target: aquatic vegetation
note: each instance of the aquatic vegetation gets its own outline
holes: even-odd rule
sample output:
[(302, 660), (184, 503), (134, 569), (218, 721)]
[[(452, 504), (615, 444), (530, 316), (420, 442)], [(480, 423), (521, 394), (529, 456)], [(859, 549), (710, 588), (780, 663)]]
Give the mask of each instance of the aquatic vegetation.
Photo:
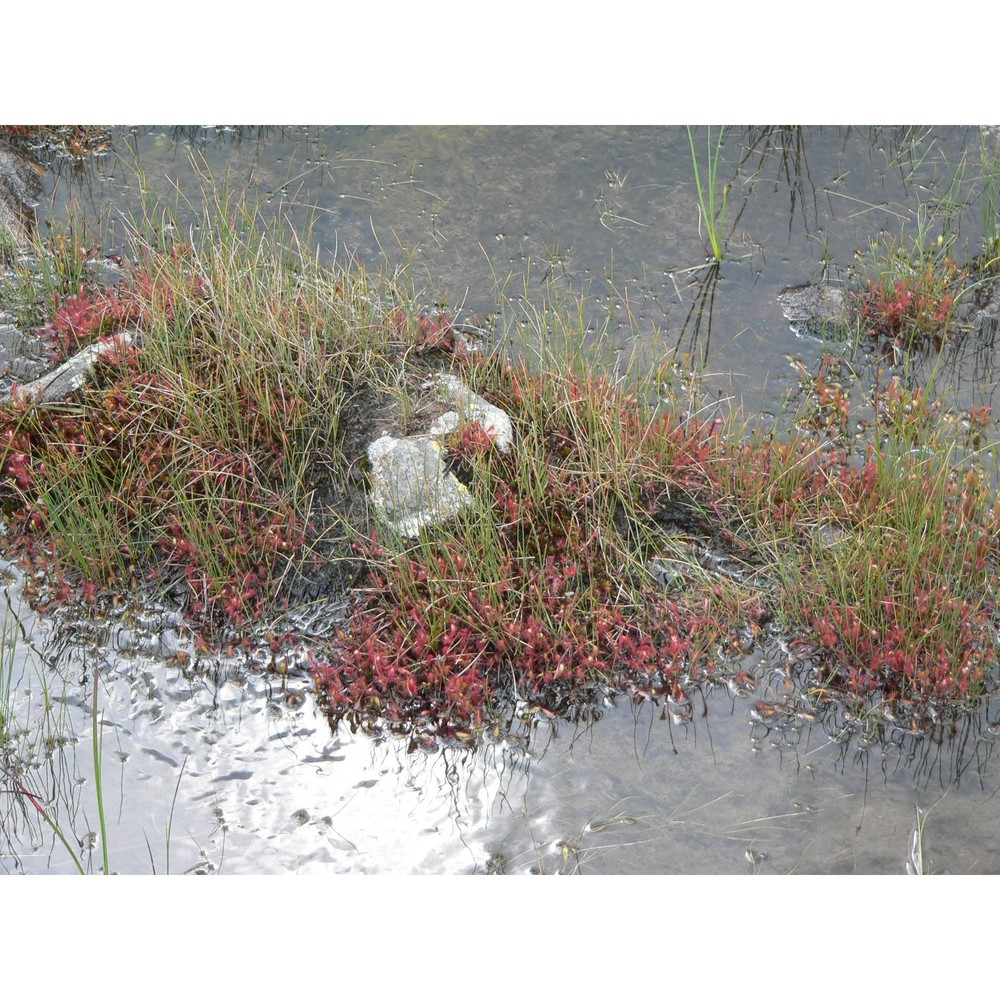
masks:
[[(670, 452), (673, 482), (695, 485), (711, 431), (698, 422), (663, 417), (660, 435), (648, 432), (641, 403), (604, 378), (553, 369), (534, 374), (524, 365), (502, 365), (467, 355), (463, 373), (515, 418), (517, 446), (501, 453), (487, 435), (465, 426), (453, 435), (448, 453), (458, 475), (470, 482), (476, 503), (453, 525), (425, 532), (415, 541), (375, 536), (358, 546), (369, 567), (358, 604), (326, 659), (316, 665), (317, 684), (334, 712), (359, 721), (374, 710), (398, 722), (457, 730), (480, 726), (499, 703), (523, 700), (559, 712), (609, 686), (686, 705), (690, 689), (712, 670), (710, 648), (722, 644), (740, 589), (724, 579), (686, 593), (669, 593), (656, 583), (645, 565), (649, 554), (667, 554), (670, 543), (654, 523), (664, 488), (653, 469)], [(645, 465), (649, 481), (633, 479)], [(679, 552), (678, 565), (693, 561)]]
[(962, 422), (916, 389), (910, 390), (893, 381), (877, 391), (879, 445), (869, 444), (860, 458), (841, 446), (766, 449), (766, 466), (758, 448), (752, 469), (741, 470), (736, 486), (749, 498), (767, 488), (743, 509), (758, 532), (771, 530), (774, 545), (781, 537), (780, 523), (798, 551), (796, 562), (781, 559), (775, 571), (787, 573), (781, 605), (790, 620), (806, 623), (816, 638), (828, 685), (862, 698), (874, 694), (893, 702), (924, 704), (978, 697), (985, 691), (998, 659), (994, 636), (997, 609), (990, 582), (996, 567), (996, 511), (992, 487), (977, 466), (979, 452), (958, 428)]
[(102, 857), (102, 871), (104, 875), (111, 875), (109, 848), (105, 810), (102, 763), (103, 739), (102, 732), (103, 716), (99, 716), (98, 706), (99, 682), (99, 670), (95, 661), (93, 672), (93, 689), (91, 721), (95, 795), (98, 812)]
[[(5, 794), (11, 814), (16, 809), (25, 815), (28, 807), (46, 824), (65, 849), (79, 874), (86, 874), (79, 852), (73, 847), (42, 793), (34, 786), (33, 773), (46, 739), (52, 739), (51, 733), (60, 729), (60, 723), (54, 723), (46, 681), (41, 680), (43, 709), (40, 720), (23, 718), (26, 713), (17, 710), (15, 698), (24, 677), (15, 680), (14, 675), (19, 627), (5, 615), (0, 636), (0, 775), (3, 783), (0, 788)], [(6, 830), (15, 828), (18, 822), (8, 814), (0, 826)]]
[(981, 128), (981, 163), (983, 247), (983, 271), (994, 275), (1000, 265), (1000, 143), (993, 129)]
[(51, 155), (62, 155), (80, 159), (109, 151), (111, 144), (110, 130), (106, 126), (83, 125), (58, 126), (50, 125), (0, 125), (0, 138), (22, 144), (35, 151), (41, 151)]
[[(120, 812), (117, 821), (108, 806), (114, 773), (106, 774), (105, 734), (114, 732), (117, 724), (106, 716), (104, 688), (114, 676), (107, 650), (89, 650), (83, 660), (94, 660), (80, 675), (36, 651), (30, 616), (24, 617), (9, 604), (0, 636), (0, 857), (4, 872), (18, 853), (15, 844), (32, 842), (36, 856), (44, 857), (43, 823), (54, 838), (44, 866), (68, 871), (67, 860), (79, 874), (114, 874), (111, 864), (112, 842), (121, 835)], [(171, 832), (178, 790), (186, 767), (186, 758), (178, 772), (165, 830), (165, 871), (171, 873)], [(105, 621), (105, 610), (91, 605), (82, 614), (99, 634)], [(63, 621), (70, 630), (79, 630), (81, 621), (70, 616)], [(146, 841), (152, 873), (157, 873), (148, 837)], [(21, 586), (7, 579), (7, 598)], [(78, 712), (67, 711), (66, 702), (80, 700)], [(89, 736), (77, 735), (76, 726), (89, 727)]]
[(963, 284), (965, 273), (948, 257), (941, 260), (928, 259), (906, 267), (906, 273), (900, 277), (889, 275), (870, 280), (867, 291), (861, 295), (858, 305), (859, 316), (863, 331), (867, 336), (887, 339), (906, 346), (930, 341), (939, 346), (945, 338), (957, 295)]
[[(741, 413), (696, 405), (697, 380), (672, 380), (667, 369), (624, 372), (603, 363), (580, 320), (537, 317), (531, 352), (469, 351), (464, 328), (445, 310), (421, 311), (392, 279), (356, 268), (325, 269), (297, 250), (310, 240), (262, 226), (253, 207), (216, 190), (199, 247), (174, 242), (161, 227), (137, 244), (112, 290), (83, 283), (94, 248), (70, 235), (39, 250), (52, 297), (40, 335), (62, 354), (128, 327), (137, 337), (97, 362), (92, 383), (55, 406), (14, 396), (0, 407), (0, 490), (10, 526), (9, 549), (48, 574), (28, 586), (38, 601), (52, 603), (77, 592), (88, 605), (129, 580), (184, 594), (189, 617), (203, 630), (248, 630), (282, 612), (289, 578), (313, 558), (352, 561), (360, 567), (355, 604), (335, 635), (313, 647), (315, 684), (332, 714), (362, 725), (377, 717), (423, 733), (471, 734), (503, 708), (572, 714), (612, 689), (662, 704), (665, 717), (686, 721), (697, 688), (718, 683), (744, 694), (742, 658), (763, 634), (780, 626), (808, 653), (818, 687), (850, 700), (882, 699), (909, 712), (982, 695), (996, 668), (994, 573), (1000, 507), (976, 462), (992, 427), (985, 408), (959, 416), (899, 381), (878, 382), (871, 400), (877, 419), (864, 443), (851, 430), (854, 396), (844, 364), (827, 356), (813, 373), (797, 362), (805, 399), (784, 425), (766, 434)], [(412, 391), (441, 364), (450, 364), (476, 392), (511, 415), (516, 447), (502, 452), (477, 424), (466, 422), (446, 441), (448, 464), (474, 498), (458, 519), (409, 540), (373, 532), (359, 509), (355, 467), (369, 438), (375, 405), (359, 410), (358, 399), (379, 399), (394, 425), (414, 420)], [(946, 320), (961, 273), (946, 257), (927, 257), (908, 279), (872, 287), (865, 320), (881, 336), (925, 336)], [(333, 528), (354, 545), (321, 555), (320, 537)]]
[[(984, 769), (995, 760), (995, 705), (968, 712), (966, 703), (996, 686), (995, 541), (988, 394), (974, 393), (959, 409), (916, 384), (924, 371), (896, 361), (889, 379), (865, 344), (826, 341), (843, 355), (822, 359), (816, 341), (796, 343), (802, 397), (762, 422), (727, 411), (711, 374), (700, 393), (664, 378), (654, 385), (602, 357), (601, 337), (564, 327), (580, 346), (570, 366), (557, 353), (467, 360), (457, 318), (386, 291), (380, 277), (360, 287), (378, 305), (369, 331), (361, 299), (343, 328), (371, 345), (326, 381), (338, 430), (314, 449), (308, 396), (298, 435), (282, 439), (265, 419), (257, 372), (230, 387), (262, 430), (242, 437), (239, 419), (218, 420), (227, 440), (209, 440), (182, 398), (205, 393), (207, 408), (220, 412), (228, 376), (218, 354), (232, 348), (268, 367), (271, 354), (225, 330), (211, 350), (187, 345), (169, 355), (160, 340), (213, 337), (241, 307), (245, 281), (269, 262), (236, 253), (213, 275), (206, 247), (186, 248), (146, 236), (149, 244), (112, 274), (88, 240), (59, 260), (58, 292), (38, 296), (40, 335), (68, 352), (130, 324), (140, 333), (133, 347), (102, 363), (91, 386), (42, 417), (11, 406), (9, 428), (26, 434), (7, 451), (6, 510), (36, 504), (41, 490), (55, 501), (4, 539), (49, 572), (50, 599), (71, 598), (94, 610), (93, 635), (118, 593), (170, 586), (187, 595), (190, 622), (226, 631), (199, 636), (183, 655), (168, 641), (116, 667), (149, 712), (149, 729), (90, 726), (85, 681), (72, 694), (81, 743), (59, 789), (41, 769), (0, 775), (8, 816), (66, 870), (68, 856), (37, 807), (58, 824), (85, 867), (100, 868), (89, 744), (103, 731), (130, 779), (142, 775), (147, 799), (122, 781), (125, 806), (154, 801), (143, 819), (163, 816), (182, 754), (217, 761), (234, 729), (247, 733), (252, 714), (324, 779), (348, 772), (302, 690), (286, 691), (282, 609), (300, 552), (345, 559), (345, 577), (360, 563), (355, 605), (332, 634), (322, 613), (307, 632), (317, 687), (331, 714), (365, 727), (409, 729), (423, 748), (438, 734), (479, 748), (442, 747), (441, 755), (406, 761), (405, 740), (374, 741), (440, 783), (412, 782), (424, 803), (435, 788), (454, 789), (456, 826), (474, 854), (482, 791), (461, 761), (496, 760), (503, 804), (487, 811), (494, 840), (507, 832), (497, 813), (524, 809), (512, 767), (547, 781), (545, 823), (527, 809), (488, 865), (511, 871), (537, 842), (538, 870), (581, 870), (631, 816), (587, 798), (560, 817), (552, 805), (567, 782), (568, 743), (618, 768), (635, 722), (636, 780), (646, 813), (650, 754), (672, 741), (688, 778), (706, 755), (782, 757), (781, 814), (813, 809), (816, 766), (865, 769), (897, 743), (900, 767), (938, 767), (949, 744)], [(460, 521), (406, 542), (365, 524), (363, 442), (371, 428), (423, 430), (428, 400), (399, 394), (391, 411), (339, 403), (397, 383), (379, 364), (387, 356), (426, 375), (445, 364), (515, 416), (519, 450), (504, 457), (477, 423), (462, 424), (448, 441), (448, 463), (478, 501)], [(383, 826), (374, 850), (352, 832), (349, 818), (314, 806), (337, 799), (329, 787), (277, 811), (297, 826), (301, 857), (358, 867), (394, 851)], [(341, 347), (327, 338), (330, 312), (321, 304), (301, 329), (285, 288), (272, 287), (274, 321), (254, 335)], [(200, 686), (223, 662), (208, 647), (249, 631), (269, 644), (230, 688)], [(746, 858), (754, 870), (778, 870), (772, 839), (750, 823), (706, 867)], [(348, 497), (359, 533), (355, 553), (319, 551), (326, 511)], [(267, 451), (310, 452), (304, 487), (279, 495)], [(836, 826), (779, 817), (774, 822), (809, 847), (841, 843)], [(297, 527), (270, 564), (246, 543), (267, 531), (264, 510), (274, 511), (278, 536), (293, 516)], [(257, 802), (237, 770), (227, 803), (220, 783), (219, 824), (244, 821), (231, 802)], [(212, 706), (182, 727), (167, 724), (177, 692)], [(278, 410), (301, 395), (291, 364), (269, 390)], [(146, 865), (118, 849), (126, 828), (108, 812), (114, 864)], [(293, 265), (304, 285), (336, 276), (340, 296), (354, 296), (352, 280)], [(602, 737), (625, 723), (606, 745), (563, 721), (587, 714)], [(225, 547), (244, 560), (242, 578), (212, 564)], [(691, 853), (659, 850), (643, 863), (683, 866)], [(374, 754), (359, 763), (385, 791), (387, 767)], [(212, 767), (200, 764), (199, 800), (212, 806)], [(371, 816), (373, 800), (348, 788), (339, 798)], [(134, 752), (154, 732), (169, 761)], [(186, 813), (174, 828), (174, 852), (189, 830), (206, 842)], [(47, 864), (23, 837), (17, 845), (29, 869)], [(809, 799), (786, 779), (795, 752)], [(889, 849), (895, 867), (906, 836), (897, 821)], [(546, 767), (538, 758), (545, 736), (558, 739)], [(115, 772), (106, 758), (104, 793), (116, 797)], [(927, 856), (918, 838), (910, 860), (926, 871)], [(720, 268), (699, 269), (710, 295)], [(238, 862), (249, 825), (229, 845)], [(458, 803), (472, 790), (469, 824)], [(52, 241), (38, 270), (60, 253)], [(409, 807), (405, 820), (430, 827)]]
[(96, 366), (93, 382), (60, 405), (37, 405), (16, 395), (0, 409), (0, 477), (13, 532), (12, 547), (44, 569), (76, 572), (89, 584), (106, 588), (145, 575), (164, 588), (184, 584), (191, 614), (247, 622), (275, 606), (280, 580), (303, 550), (310, 529), (309, 502), (319, 455), (340, 465), (339, 421), (359, 379), (378, 385), (376, 366), (399, 332), (362, 272), (329, 274), (285, 251), (257, 226), (250, 206), (218, 205), (212, 241), (201, 253), (179, 244), (156, 249), (145, 243), (113, 291), (80, 292), (61, 298), (41, 334), (59, 353), (126, 326), (137, 329), (141, 345), (106, 354)]
[(691, 148), (692, 162), (700, 209), (700, 219), (705, 225), (712, 254), (716, 262), (721, 262), (723, 256), (722, 244), (729, 185), (725, 183), (720, 190), (718, 180), (718, 166), (726, 130), (721, 126), (713, 145), (711, 126), (707, 131), (707, 143), (708, 153), (705, 169), (705, 185), (702, 184), (702, 173), (696, 152), (693, 131), (689, 125), (687, 129)]
[[(846, 394), (825, 382), (831, 367), (827, 358), (813, 379), (823, 410), (833, 415), (832, 440), (812, 427), (778, 440), (732, 418), (699, 422), (674, 405), (654, 414), (641, 396), (598, 376), (547, 364), (537, 376), (523, 367), (483, 366), (478, 389), (516, 416), (518, 449), (503, 456), (469, 428), (451, 442), (451, 459), (476, 492), (478, 503), (455, 527), (426, 533), (414, 543), (379, 537), (358, 546), (370, 568), (357, 606), (326, 660), (317, 663), (317, 683), (335, 715), (359, 720), (374, 712), (403, 724), (456, 730), (481, 725), (499, 702), (537, 703), (562, 712), (575, 700), (609, 688), (663, 701), (665, 711), (683, 721), (697, 685), (733, 681), (731, 656), (776, 616), (804, 653), (826, 695), (863, 703), (875, 696), (921, 726), (944, 705), (981, 696), (996, 669), (996, 607), (990, 582), (996, 567), (996, 507), (988, 482), (975, 468), (977, 452), (953, 413), (894, 381), (877, 389), (879, 447), (844, 444)], [(734, 577), (704, 571), (690, 542), (697, 532), (737, 556), (744, 571)], [(675, 567), (654, 583), (653, 559)], [(979, 413), (980, 429), (986, 431), (990, 415)]]

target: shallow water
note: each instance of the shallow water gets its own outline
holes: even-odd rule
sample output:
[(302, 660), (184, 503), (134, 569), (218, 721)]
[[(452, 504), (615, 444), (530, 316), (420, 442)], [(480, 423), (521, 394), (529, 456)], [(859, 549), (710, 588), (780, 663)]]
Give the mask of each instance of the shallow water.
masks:
[[(186, 670), (156, 654), (162, 630), (178, 625), (168, 612), (107, 620), (81, 640), (81, 625), (39, 620), (13, 599), (9, 610), (24, 626), (15, 659), (15, 675), (23, 678), (13, 716), (38, 725), (43, 714), (36, 677), (46, 676), (54, 712), (63, 716), (77, 740), (48, 749), (46, 762), (27, 784), (47, 805), (89, 871), (102, 865), (91, 737), (95, 663), (99, 669), (100, 754), (110, 865), (114, 872), (283, 873), (902, 873), (911, 857), (910, 840), (920, 811), (924, 812), (924, 870), (976, 873), (1000, 872), (1000, 853), (991, 836), (1000, 815), (994, 740), (983, 731), (943, 745), (901, 734), (881, 747), (859, 750), (857, 734), (840, 725), (769, 728), (753, 720), (754, 698), (734, 699), (716, 689), (692, 721), (674, 724), (658, 705), (607, 702), (592, 721), (576, 725), (539, 714), (506, 732), (490, 733), (475, 749), (450, 746), (413, 750), (397, 738), (330, 729), (303, 676), (280, 679), (235, 660), (208, 657)], [(0, 866), (7, 872), (72, 873), (73, 859), (21, 797), (4, 803)]]
[[(99, 159), (81, 175), (68, 170), (49, 179), (42, 199), (48, 218), (63, 219), (69, 211), (83, 212), (109, 248), (121, 243), (148, 196), (163, 198), (198, 232), (200, 176), (228, 177), (232, 188), (256, 190), (264, 213), (286, 213), (303, 234), (311, 218), (313, 239), (328, 255), (405, 264), (426, 304), (441, 302), (473, 312), (492, 312), (499, 291), (514, 305), (537, 310), (586, 297), (593, 326), (609, 318), (613, 345), (626, 350), (644, 342), (658, 359), (686, 354), (707, 362), (721, 390), (748, 394), (748, 406), (774, 409), (797, 383), (783, 356), (792, 352), (809, 368), (824, 354), (824, 344), (792, 334), (775, 299), (780, 288), (809, 281), (845, 281), (877, 240), (935, 238), (946, 225), (959, 231), (953, 254), (960, 261), (975, 256), (981, 236), (981, 143), (993, 150), (996, 140), (974, 128), (733, 128), (727, 134), (719, 176), (731, 185), (726, 216), (726, 256), (719, 270), (707, 269), (687, 133), (683, 128), (353, 128), (134, 130), (116, 132), (117, 157)], [(989, 405), (996, 382), (993, 349), (971, 338), (945, 358), (956, 382), (976, 405)], [(695, 141), (703, 172), (707, 154), (704, 130)]]
[[(185, 636), (169, 612), (107, 622), (81, 641), (79, 627), (38, 619), (19, 604), (12, 584), (11, 610), (24, 627), (11, 664), (23, 681), (12, 716), (42, 725), (41, 682), (77, 740), (51, 747), (30, 788), (48, 802), (87, 866), (100, 867), (91, 732), (94, 663), (98, 664), (102, 772), (111, 869), (122, 872), (370, 872), (893, 873), (913, 864), (911, 836), (922, 817), (925, 869), (969, 873), (1000, 872), (1000, 853), (993, 842), (1000, 802), (989, 707), (939, 744), (882, 726), (884, 741), (863, 749), (864, 732), (840, 719), (768, 727), (752, 717), (756, 699), (782, 697), (781, 683), (760, 666), (762, 688), (746, 699), (714, 689), (689, 723), (677, 724), (658, 705), (608, 701), (597, 719), (576, 725), (537, 714), (477, 746), (416, 750), (392, 737), (330, 730), (303, 676), (278, 677), (220, 657), (183, 668), (169, 655)], [(720, 393), (736, 392), (772, 411), (797, 383), (785, 354), (813, 369), (826, 347), (792, 333), (775, 300), (779, 288), (824, 276), (840, 279), (881, 233), (914, 235), (933, 205), (942, 206), (961, 158), (979, 162), (979, 130), (954, 128), (918, 134), (874, 129), (732, 130), (724, 148), (732, 232), (721, 269), (705, 270), (687, 136), (683, 129), (354, 129), (132, 130), (115, 134), (118, 153), (80, 172), (55, 170), (43, 195), (43, 225), (80, 210), (111, 248), (120, 243), (145, 191), (191, 200), (181, 217), (198, 227), (198, 169), (258, 188), (269, 210), (288, 212), (301, 227), (315, 206), (314, 237), (328, 255), (407, 261), (427, 300), (490, 311), (498, 285), (511, 301), (536, 307), (587, 292), (595, 326), (613, 309), (610, 329), (618, 347), (645, 345), (652, 361), (686, 353), (706, 360)], [(1, 801), (0, 863), (6, 871), (74, 872), (68, 853), (20, 794)], [(995, 384), (992, 343), (954, 351), (948, 372), (968, 405), (991, 405)], [(960, 213), (961, 242), (974, 254), (981, 224), (975, 203)]]

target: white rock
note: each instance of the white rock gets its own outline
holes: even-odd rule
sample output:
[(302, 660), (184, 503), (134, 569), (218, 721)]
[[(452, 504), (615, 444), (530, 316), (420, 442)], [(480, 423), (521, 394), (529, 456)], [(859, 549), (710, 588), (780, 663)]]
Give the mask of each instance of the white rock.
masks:
[(31, 382), (18, 386), (19, 399), (48, 403), (60, 401), (84, 384), (89, 378), (98, 359), (134, 342), (135, 334), (131, 331), (123, 331), (90, 344), (53, 370)]
[[(448, 374), (442, 373), (435, 376), (434, 383), (443, 396), (457, 407), (459, 417), (470, 423), (475, 423), (492, 436), (498, 448), (502, 451), (506, 451), (513, 445), (513, 428), (509, 416), (501, 409), (491, 404), (468, 388), (458, 377)], [(449, 429), (440, 433), (447, 433), (459, 426), (456, 421)], [(439, 421), (449, 418), (449, 414), (444, 414)], [(431, 434), (438, 434), (432, 429)]]
[(425, 436), (415, 436), (399, 439), (386, 435), (371, 444), (368, 449), (373, 481), (372, 501), (380, 518), (404, 537), (414, 537), (424, 527), (441, 522), (452, 516), (472, 500), (469, 492), (444, 465), (442, 444)]
[(457, 430), (461, 424), (461, 419), (458, 413), (452, 410), (444, 413), (434, 420), (430, 425), (428, 432), (431, 437), (438, 438), (443, 437)]

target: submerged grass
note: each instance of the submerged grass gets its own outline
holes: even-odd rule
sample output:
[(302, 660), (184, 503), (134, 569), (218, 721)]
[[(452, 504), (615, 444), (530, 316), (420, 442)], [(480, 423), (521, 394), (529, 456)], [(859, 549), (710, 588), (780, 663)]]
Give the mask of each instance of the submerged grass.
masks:
[(0, 643), (0, 773), (4, 782), (0, 791), (9, 802), (0, 824), (9, 843), (22, 820), (30, 826), (28, 807), (46, 824), (63, 847), (80, 875), (86, 872), (79, 853), (72, 845), (52, 806), (38, 786), (35, 777), (39, 762), (48, 757), (49, 749), (66, 742), (64, 723), (57, 718), (44, 673), (38, 675), (41, 688), (40, 705), (34, 704), (30, 694), (20, 690), (25, 683), (24, 669), (17, 652), (20, 624), (5, 615)]
[(102, 758), (103, 739), (100, 727), (103, 725), (103, 714), (98, 713), (99, 671), (95, 661), (93, 673), (93, 689), (91, 722), (92, 728), (92, 748), (96, 802), (98, 811), (103, 865), (102, 870), (105, 875), (111, 874), (109, 858), (109, 849), (103, 789)]
[[(92, 804), (97, 808), (97, 830), (89, 830), (81, 788), (87, 783), (72, 763), (78, 741), (65, 711), (66, 691), (52, 690), (53, 677), (66, 684), (53, 663), (36, 656), (30, 641), (26, 650), (19, 647), (24, 624), (13, 611), (5, 620), (0, 645), (0, 800), (5, 807), (0, 819), (3, 848), (0, 857), (15, 857), (26, 842), (43, 843), (39, 823), (45, 823), (80, 875), (87, 874), (92, 862), (84, 863), (99, 839), (101, 846), (100, 874), (112, 875), (104, 766), (103, 730), (106, 716), (100, 704), (100, 670), (95, 661), (91, 685), (89, 764), (93, 782)], [(167, 860), (169, 872), (170, 823), (167, 828)], [(33, 697), (36, 683), (40, 694)], [(78, 823), (84, 823), (82, 836)]]

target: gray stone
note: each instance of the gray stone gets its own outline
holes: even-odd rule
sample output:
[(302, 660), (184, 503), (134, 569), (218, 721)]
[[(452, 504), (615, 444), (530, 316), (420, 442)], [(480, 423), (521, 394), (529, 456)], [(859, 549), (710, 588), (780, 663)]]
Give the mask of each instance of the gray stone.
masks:
[(17, 149), (0, 140), (0, 245), (11, 244), (22, 251), (30, 250), (30, 227), (32, 219), (32, 212), (41, 189), (41, 173), (36, 163)]
[[(18, 387), (17, 392), (18, 398), (43, 403), (50, 403), (60, 401), (84, 384), (90, 376), (94, 366), (99, 358), (134, 342), (135, 332), (126, 331), (105, 338), (88, 346), (50, 372)], [(11, 398), (10, 392), (3, 399)]]
[(431, 425), (430, 434), (436, 437), (443, 436), (458, 428), (463, 420), (469, 423), (475, 423), (492, 436), (497, 447), (502, 451), (506, 451), (513, 445), (513, 428), (509, 416), (501, 409), (491, 404), (464, 385), (460, 379), (453, 375), (441, 373), (435, 376), (434, 385), (445, 399), (457, 408), (457, 413), (445, 413)]
[(974, 328), (986, 342), (992, 342), (1000, 325), (1000, 282), (994, 282), (978, 295), (978, 306), (972, 313), (971, 320)]
[(400, 439), (385, 435), (372, 443), (367, 450), (372, 469), (372, 501), (381, 520), (405, 537), (415, 537), (423, 528), (450, 518), (471, 501), (470, 493), (443, 464), (443, 445), (428, 436), (413, 436)]
[(666, 589), (670, 589), (682, 586), (688, 578), (683, 570), (677, 567), (681, 564), (671, 560), (656, 557), (649, 560), (647, 564), (647, 571), (658, 584)]
[(368, 455), (372, 470), (372, 500), (376, 513), (383, 522), (405, 537), (414, 537), (423, 528), (450, 518), (472, 501), (469, 491), (444, 465), (444, 447), (438, 439), (456, 430), (464, 423), (475, 423), (492, 436), (497, 447), (505, 452), (513, 445), (513, 428), (509, 415), (472, 391), (456, 376), (438, 373), (428, 387), (433, 386), (441, 397), (456, 407), (433, 420), (426, 434), (397, 438), (386, 435), (369, 444)]
[(851, 296), (845, 288), (828, 285), (806, 285), (783, 288), (777, 297), (783, 314), (796, 334), (822, 338), (830, 335), (843, 336), (850, 326), (853, 318)]

